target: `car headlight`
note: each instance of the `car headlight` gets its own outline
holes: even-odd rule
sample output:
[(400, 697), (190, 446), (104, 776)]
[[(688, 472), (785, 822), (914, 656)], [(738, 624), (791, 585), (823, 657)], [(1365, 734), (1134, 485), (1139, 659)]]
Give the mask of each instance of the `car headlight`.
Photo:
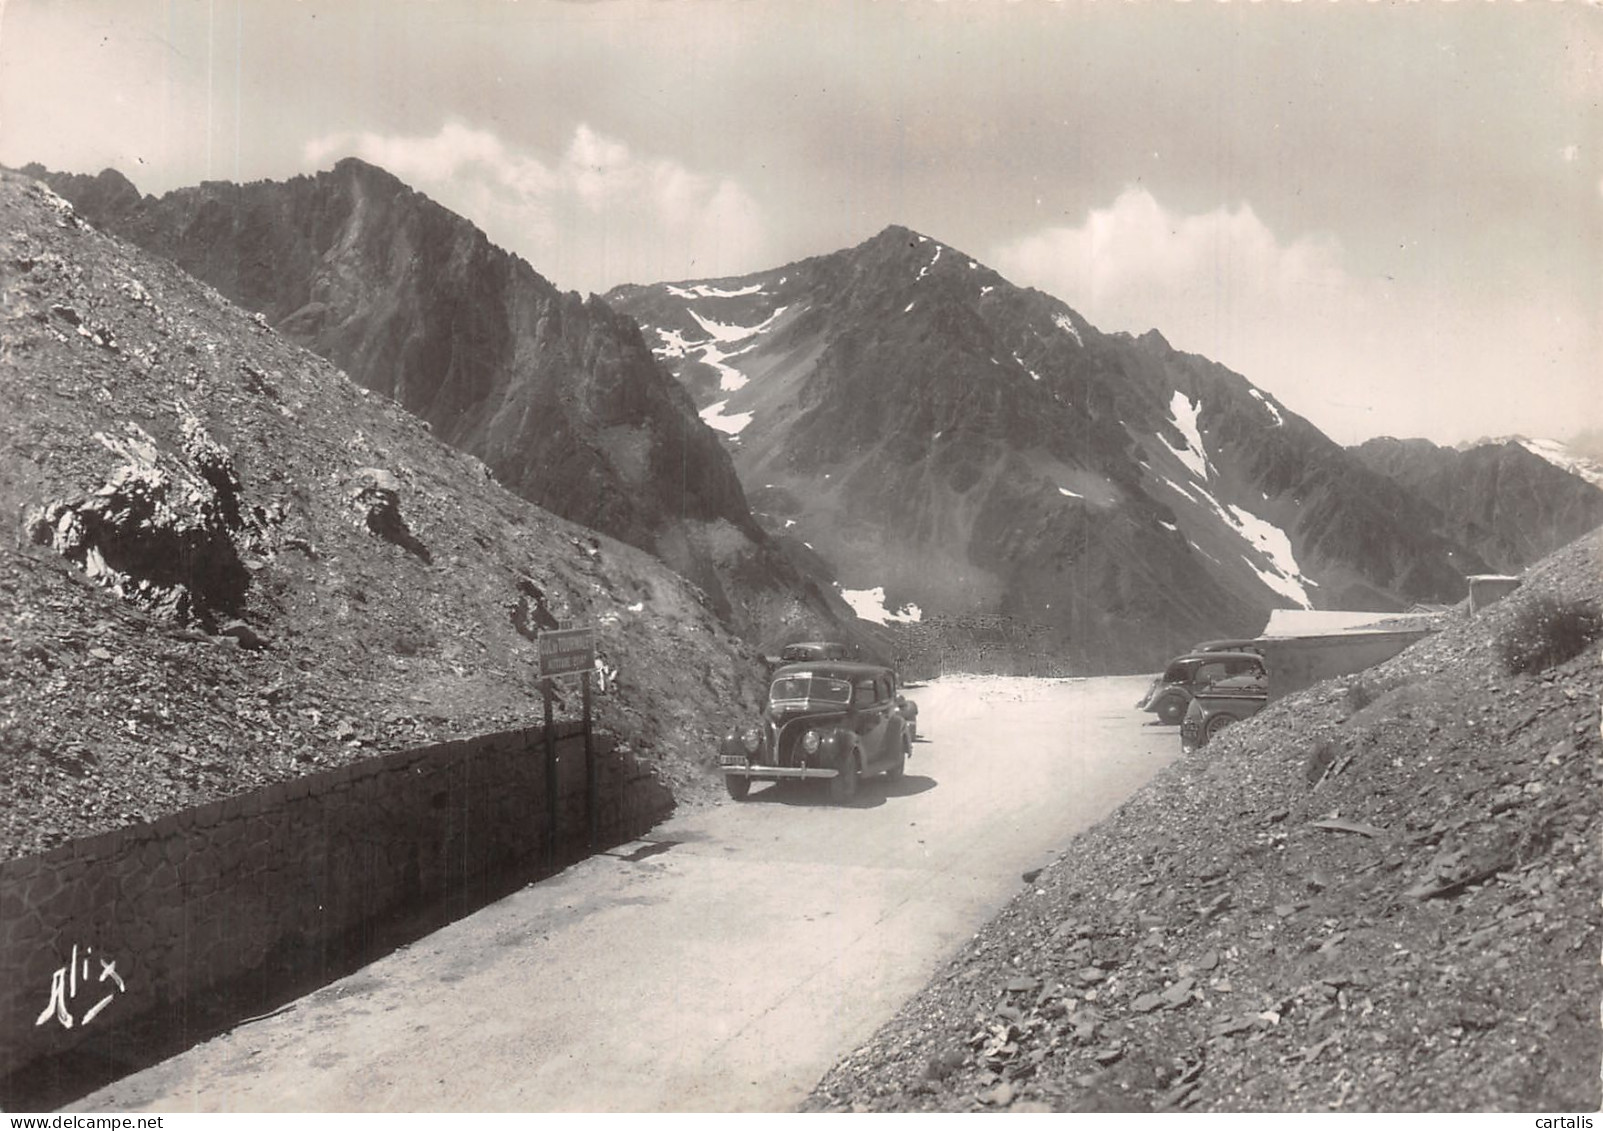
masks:
[(802, 737), (801, 744), (805, 752), (809, 754), (816, 753), (819, 748), (821, 740), (820, 736), (816, 730), (808, 730)]
[(741, 736), (742, 743), (748, 753), (755, 753), (760, 749), (762, 736), (759, 727), (754, 726), (746, 729)]

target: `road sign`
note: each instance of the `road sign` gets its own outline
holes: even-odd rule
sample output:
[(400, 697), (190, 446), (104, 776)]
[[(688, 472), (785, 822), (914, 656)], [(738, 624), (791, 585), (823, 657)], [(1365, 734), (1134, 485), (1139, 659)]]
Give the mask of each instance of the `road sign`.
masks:
[(595, 655), (595, 638), (593, 625), (583, 627), (540, 632), (537, 637), (539, 652), (541, 679), (579, 674), (593, 670)]

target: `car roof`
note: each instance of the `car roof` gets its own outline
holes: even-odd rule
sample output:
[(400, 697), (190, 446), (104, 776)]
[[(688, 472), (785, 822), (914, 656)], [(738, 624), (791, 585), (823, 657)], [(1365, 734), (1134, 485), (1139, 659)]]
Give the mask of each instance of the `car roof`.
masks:
[(834, 660), (816, 660), (787, 664), (777, 669), (773, 674), (772, 679), (806, 673), (848, 681), (866, 676), (876, 677), (883, 674), (890, 674), (890, 669), (877, 665), (854, 661)]
[(1196, 659), (1208, 661), (1227, 660), (1251, 660), (1262, 664), (1265, 658), (1255, 652), (1233, 651), (1212, 651), (1214, 652), (1194, 653), (1179, 658), (1182, 659)]
[(1224, 651), (1249, 651), (1248, 645), (1258, 646), (1260, 641), (1250, 638), (1222, 638), (1200, 642), (1192, 647), (1188, 655)]

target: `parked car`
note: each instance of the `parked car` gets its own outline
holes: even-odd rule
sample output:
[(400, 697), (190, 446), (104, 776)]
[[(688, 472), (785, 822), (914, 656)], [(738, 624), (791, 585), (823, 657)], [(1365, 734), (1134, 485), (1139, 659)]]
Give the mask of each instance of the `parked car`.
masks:
[(1191, 687), (1196, 670), (1218, 653), (1192, 652), (1177, 657), (1170, 661), (1161, 675), (1154, 679), (1145, 697), (1137, 704), (1137, 708), (1156, 714), (1163, 725), (1175, 725), (1181, 723), (1191, 699)]
[[(1145, 696), (1136, 704), (1137, 708), (1156, 714), (1163, 725), (1176, 725), (1182, 721), (1193, 696), (1193, 685), (1198, 671), (1205, 663), (1226, 654), (1237, 658), (1247, 654), (1262, 661), (1257, 641), (1220, 640), (1203, 642), (1188, 653), (1171, 660), (1163, 673), (1154, 680)], [(1231, 648), (1227, 645), (1244, 644), (1251, 647)]]
[(849, 660), (855, 658), (855, 648), (845, 643), (830, 641), (804, 641), (785, 645), (781, 650), (780, 658), (783, 663), (793, 663), (826, 660)]
[(1192, 647), (1189, 654), (1219, 652), (1223, 651), (1246, 652), (1263, 655), (1264, 643), (1261, 639), (1227, 638), (1200, 642)]
[(1255, 715), (1265, 706), (1268, 696), (1268, 675), (1261, 658), (1254, 654), (1221, 652), (1210, 655), (1208, 662), (1198, 666), (1192, 676), (1191, 699), (1181, 725), (1182, 750), (1188, 753), (1200, 748), (1226, 727)]
[(835, 641), (801, 641), (784, 645), (777, 654), (763, 657), (771, 672), (784, 664), (825, 660), (855, 660), (859, 652), (855, 646)]
[(918, 706), (916, 702), (906, 699), (902, 694), (896, 694), (896, 701), (897, 709), (903, 717), (909, 743), (917, 741), (917, 722)]
[(897, 700), (895, 675), (890, 669), (870, 664), (831, 660), (785, 665), (772, 674), (766, 709), (753, 724), (729, 733), (720, 744), (719, 761), (730, 797), (738, 801), (747, 798), (752, 782), (827, 778), (831, 797), (840, 802), (854, 797), (861, 777), (883, 771), (892, 782), (902, 776), (911, 753), (912, 729)]

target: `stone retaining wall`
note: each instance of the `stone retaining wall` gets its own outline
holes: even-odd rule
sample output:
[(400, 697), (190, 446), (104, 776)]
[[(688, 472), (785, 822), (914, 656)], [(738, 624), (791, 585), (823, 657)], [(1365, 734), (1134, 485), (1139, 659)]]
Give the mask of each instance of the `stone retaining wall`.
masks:
[[(442, 921), (473, 910), (503, 890), (507, 878), (570, 862), (590, 851), (583, 726), (556, 727), (558, 817), (554, 837), (547, 814), (545, 734), (540, 726), (402, 752), (279, 784), (0, 864), (0, 1079), (14, 1080), (24, 1067), (159, 1019), (184, 1027), (187, 1005), (226, 994), (246, 1008), (288, 983), (305, 984), (369, 947), (387, 923), (407, 914)], [(598, 774), (597, 848), (635, 838), (669, 813), (673, 800), (667, 788), (599, 732), (594, 737)]]

